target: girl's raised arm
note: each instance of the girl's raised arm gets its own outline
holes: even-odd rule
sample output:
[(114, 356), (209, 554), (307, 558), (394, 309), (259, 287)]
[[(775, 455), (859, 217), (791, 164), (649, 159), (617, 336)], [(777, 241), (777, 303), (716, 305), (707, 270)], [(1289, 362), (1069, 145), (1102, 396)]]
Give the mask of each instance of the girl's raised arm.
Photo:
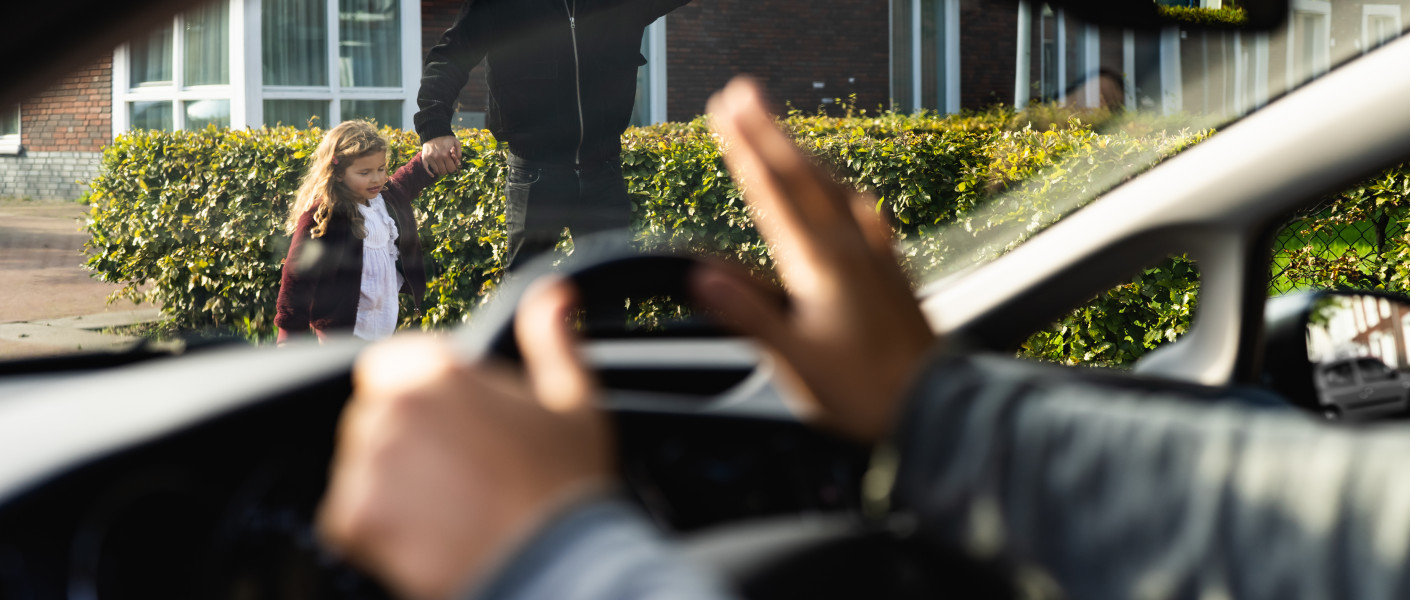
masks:
[(384, 197), (388, 200), (408, 207), (423, 189), (431, 185), (436, 179), (423, 160), (420, 152), (407, 163), (398, 169), (391, 177), (387, 185), (389, 194)]

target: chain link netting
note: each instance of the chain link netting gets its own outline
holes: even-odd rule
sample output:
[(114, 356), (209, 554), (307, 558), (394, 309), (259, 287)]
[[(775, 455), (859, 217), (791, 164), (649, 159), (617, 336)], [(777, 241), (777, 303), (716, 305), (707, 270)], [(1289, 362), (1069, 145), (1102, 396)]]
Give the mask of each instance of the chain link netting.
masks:
[(1274, 240), (1269, 295), (1279, 295), (1301, 289), (1351, 288), (1364, 289), (1394, 289), (1402, 287), (1394, 283), (1392, 264), (1404, 258), (1407, 209), (1391, 205), (1369, 210), (1346, 210), (1339, 198), (1332, 198), (1300, 213), (1280, 230)]

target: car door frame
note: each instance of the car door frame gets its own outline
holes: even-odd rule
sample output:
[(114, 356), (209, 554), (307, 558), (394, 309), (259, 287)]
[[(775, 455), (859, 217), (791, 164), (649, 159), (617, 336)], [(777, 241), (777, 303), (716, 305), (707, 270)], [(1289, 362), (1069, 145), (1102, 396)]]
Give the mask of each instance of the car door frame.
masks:
[(988, 264), (944, 278), (923, 287), (918, 295), (932, 327), (939, 334), (963, 338), (973, 347), (1011, 351), (1030, 334), (1141, 269), (1177, 253), (1191, 256), (1200, 272), (1200, 304), (1184, 338), (1150, 353), (1134, 369), (1151, 376), (1212, 385), (1256, 383), (1262, 360), (1262, 317), (1267, 294), (1271, 241), (1278, 227), (1297, 209), (1410, 157), (1410, 111), (1404, 110), (1404, 98), (1410, 97), (1410, 78), (1386, 78), (1410, 61), (1410, 39), (1401, 38), (1350, 62), (1267, 105), (1210, 138), (1121, 185)]

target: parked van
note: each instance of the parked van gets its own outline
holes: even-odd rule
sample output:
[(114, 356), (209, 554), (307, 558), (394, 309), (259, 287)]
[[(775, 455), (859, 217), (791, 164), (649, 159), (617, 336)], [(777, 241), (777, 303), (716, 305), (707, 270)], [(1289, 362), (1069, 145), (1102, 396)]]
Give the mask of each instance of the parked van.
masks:
[(1388, 366), (1376, 357), (1357, 357), (1334, 360), (1320, 365), (1316, 372), (1316, 381), (1324, 415), (1329, 419), (1358, 420), (1406, 412), (1410, 405), (1410, 377)]

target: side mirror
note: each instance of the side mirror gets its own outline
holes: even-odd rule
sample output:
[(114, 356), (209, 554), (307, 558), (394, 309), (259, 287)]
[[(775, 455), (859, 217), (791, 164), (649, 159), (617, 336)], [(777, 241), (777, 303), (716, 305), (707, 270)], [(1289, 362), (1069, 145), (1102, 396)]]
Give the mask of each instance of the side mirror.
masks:
[(1410, 413), (1410, 299), (1381, 292), (1322, 291), (1301, 293), (1270, 299), (1267, 312), (1267, 348), (1264, 373), (1266, 384), (1299, 406), (1333, 420), (1366, 421), (1403, 417)]

